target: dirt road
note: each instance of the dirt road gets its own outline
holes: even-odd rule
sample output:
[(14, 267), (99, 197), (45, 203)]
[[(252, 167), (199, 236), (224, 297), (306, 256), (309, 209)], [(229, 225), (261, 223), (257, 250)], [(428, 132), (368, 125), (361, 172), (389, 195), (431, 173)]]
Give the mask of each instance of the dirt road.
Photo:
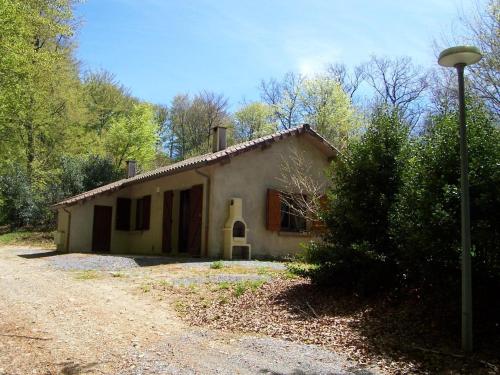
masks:
[(79, 281), (72, 272), (54, 269), (47, 260), (55, 255), (45, 250), (13, 248), (0, 248), (0, 374), (222, 374), (373, 374), (374, 370), (367, 370), (347, 361), (340, 355), (315, 347), (264, 337), (230, 334), (194, 328), (180, 321), (173, 308), (171, 298), (155, 299), (137, 292), (137, 280), (148, 275), (153, 267), (143, 267), (130, 278), (110, 277)]

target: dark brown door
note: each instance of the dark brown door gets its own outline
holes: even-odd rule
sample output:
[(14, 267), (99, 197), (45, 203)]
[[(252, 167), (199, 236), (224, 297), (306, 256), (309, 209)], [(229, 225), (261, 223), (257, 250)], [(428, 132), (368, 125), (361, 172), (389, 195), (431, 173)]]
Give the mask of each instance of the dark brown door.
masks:
[(197, 256), (201, 256), (201, 239), (202, 217), (203, 191), (203, 185), (195, 185), (190, 189), (189, 194), (190, 209), (189, 234), (189, 238), (188, 245), (187, 249), (190, 255)]
[(173, 196), (173, 192), (171, 191), (164, 192), (163, 211), (163, 226), (162, 249), (163, 252), (171, 252), (172, 236), (172, 216)]
[(194, 185), (191, 189), (182, 191), (180, 195), (179, 226), (179, 252), (187, 252), (193, 256), (197, 256), (201, 255), (201, 234), (202, 214), (203, 192), (203, 185)]
[(95, 205), (94, 208), (93, 226), (92, 247), (92, 251), (97, 252), (109, 252), (110, 250), (111, 236), (112, 206), (99, 206)]

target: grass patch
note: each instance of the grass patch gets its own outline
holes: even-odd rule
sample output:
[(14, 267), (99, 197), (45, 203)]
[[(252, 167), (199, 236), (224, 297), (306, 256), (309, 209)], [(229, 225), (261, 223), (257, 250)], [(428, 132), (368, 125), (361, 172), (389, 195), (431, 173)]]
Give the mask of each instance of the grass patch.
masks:
[(287, 272), (286, 270), (285, 277), (292, 279), (294, 278), (305, 277), (307, 278), (314, 269), (318, 267), (316, 266), (318, 265), (301, 262), (291, 262), (286, 265)]
[(151, 285), (147, 284), (142, 284), (140, 288), (143, 293), (149, 293), (151, 290)]
[(264, 280), (257, 280), (253, 281), (243, 281), (236, 283), (235, 284), (234, 288), (233, 293), (235, 297), (239, 297), (249, 290), (253, 291), (256, 290), (262, 286), (265, 282)]
[(99, 278), (99, 274), (97, 271), (91, 270), (86, 270), (84, 271), (78, 272), (75, 277), (75, 279), (80, 280), (90, 280)]
[(215, 261), (210, 264), (210, 269), (220, 269), (224, 268), (224, 263), (222, 261), (218, 260), (219, 261)]
[(173, 284), (170, 281), (163, 279), (157, 282), (158, 286), (163, 287), (163, 288), (171, 286)]
[(2, 234), (0, 236), (0, 246), (27, 246), (47, 248), (54, 248), (54, 242), (53, 233), (51, 232), (24, 231), (21, 230)]

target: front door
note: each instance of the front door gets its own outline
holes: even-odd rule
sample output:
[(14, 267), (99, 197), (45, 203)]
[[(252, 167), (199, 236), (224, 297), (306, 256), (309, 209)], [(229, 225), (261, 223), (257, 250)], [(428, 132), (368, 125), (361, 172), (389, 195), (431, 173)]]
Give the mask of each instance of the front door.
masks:
[(180, 198), (179, 223), (179, 252), (187, 252), (193, 256), (201, 256), (201, 234), (202, 214), (203, 192), (203, 185), (195, 185), (190, 189), (181, 191)]
[(112, 206), (98, 206), (97, 204), (94, 208), (93, 226), (92, 245), (92, 252), (109, 252), (110, 250), (111, 236)]
[(162, 247), (162, 252), (171, 252), (172, 248), (171, 249), (172, 243), (172, 218), (173, 196), (173, 191), (164, 191), (163, 212), (163, 224)]

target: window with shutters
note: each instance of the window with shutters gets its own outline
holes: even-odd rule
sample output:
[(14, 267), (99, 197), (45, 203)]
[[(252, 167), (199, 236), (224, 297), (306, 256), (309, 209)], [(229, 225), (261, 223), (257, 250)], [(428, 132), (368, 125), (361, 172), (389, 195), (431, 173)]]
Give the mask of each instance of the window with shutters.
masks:
[(307, 229), (307, 223), (305, 218), (298, 214), (297, 210), (293, 206), (293, 202), (290, 202), (290, 199), (284, 199), (278, 190), (268, 189), (267, 194), (267, 229), (271, 231), (296, 232), (305, 232)]
[(136, 200), (136, 213), (135, 230), (149, 230), (150, 224), (150, 218), (151, 196), (149, 195)]
[(117, 198), (116, 219), (116, 230), (129, 231), (130, 229), (131, 207), (131, 200), (128, 198)]
[(288, 232), (303, 232), (307, 230), (306, 219), (300, 214), (300, 210), (298, 210), (296, 204), (290, 196), (289, 196), (287, 200), (282, 199), (280, 203), (280, 230)]

